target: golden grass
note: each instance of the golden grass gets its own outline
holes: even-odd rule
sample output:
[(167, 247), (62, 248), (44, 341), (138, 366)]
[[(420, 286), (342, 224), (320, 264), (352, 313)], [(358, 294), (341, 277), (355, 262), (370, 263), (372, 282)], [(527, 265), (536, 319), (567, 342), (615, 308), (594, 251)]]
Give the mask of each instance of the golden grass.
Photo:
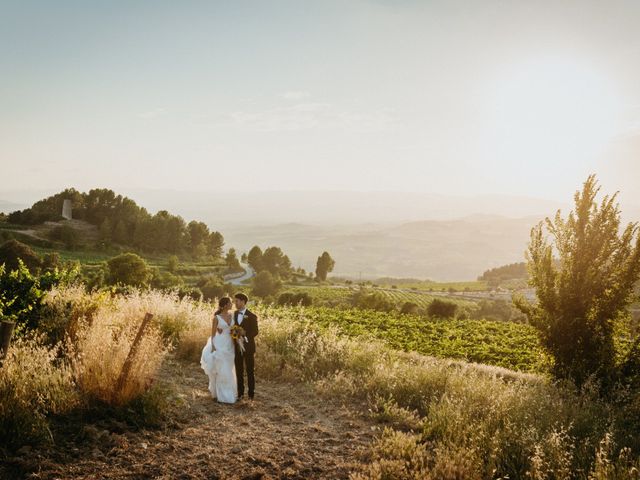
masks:
[(26, 442), (42, 439), (48, 434), (46, 417), (50, 414), (62, 413), (71, 409), (78, 403), (78, 396), (74, 387), (72, 371), (68, 365), (57, 360), (58, 349), (41, 346), (41, 338), (16, 338), (12, 344), (0, 370), (0, 440), (4, 446), (18, 446)]

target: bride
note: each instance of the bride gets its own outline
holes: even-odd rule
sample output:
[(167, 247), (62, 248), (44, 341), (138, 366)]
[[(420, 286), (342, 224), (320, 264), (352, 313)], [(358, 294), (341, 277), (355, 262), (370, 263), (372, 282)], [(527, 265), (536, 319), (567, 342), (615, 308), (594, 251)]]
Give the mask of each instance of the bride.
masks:
[(215, 313), (212, 323), (212, 334), (202, 351), (201, 358), (201, 366), (209, 378), (209, 390), (214, 398), (223, 403), (235, 403), (237, 398), (237, 384), (234, 360), (235, 352), (233, 341), (230, 332), (233, 321), (233, 316), (231, 312), (232, 304), (230, 297), (224, 297), (219, 300), (218, 309)]

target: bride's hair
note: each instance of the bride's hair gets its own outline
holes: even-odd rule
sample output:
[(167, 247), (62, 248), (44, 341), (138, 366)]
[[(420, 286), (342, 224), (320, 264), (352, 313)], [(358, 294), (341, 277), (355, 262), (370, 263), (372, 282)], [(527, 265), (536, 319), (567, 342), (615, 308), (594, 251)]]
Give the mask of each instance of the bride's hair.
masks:
[(231, 304), (231, 298), (229, 297), (223, 297), (219, 299), (218, 305), (218, 309), (216, 310), (215, 315), (222, 313), (227, 305)]

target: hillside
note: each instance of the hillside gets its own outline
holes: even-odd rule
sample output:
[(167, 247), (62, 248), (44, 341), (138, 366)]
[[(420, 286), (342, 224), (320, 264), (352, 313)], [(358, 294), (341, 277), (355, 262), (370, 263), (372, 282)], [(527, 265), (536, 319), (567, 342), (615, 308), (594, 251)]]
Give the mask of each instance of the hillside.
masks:
[(532, 227), (541, 217), (510, 218), (491, 216), (473, 216), (455, 220), (436, 220), (405, 223), (397, 225), (370, 224), (325, 226), (294, 223), (275, 225), (223, 225), (226, 241), (243, 251), (257, 243), (263, 246), (275, 244), (286, 250), (293, 262), (309, 270), (314, 267), (309, 260), (309, 251), (319, 251), (328, 250), (336, 261), (335, 275), (371, 278), (383, 276), (426, 278), (440, 281), (475, 280), (481, 272), (497, 266), (522, 261)]

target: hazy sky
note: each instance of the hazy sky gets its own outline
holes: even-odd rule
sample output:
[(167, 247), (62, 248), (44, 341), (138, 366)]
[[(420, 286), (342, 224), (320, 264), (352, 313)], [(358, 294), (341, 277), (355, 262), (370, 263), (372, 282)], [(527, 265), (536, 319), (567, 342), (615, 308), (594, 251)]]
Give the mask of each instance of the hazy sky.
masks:
[(91, 187), (193, 190), (305, 190), (406, 191), (463, 194), (515, 194), (566, 200), (591, 171), (598, 173), (606, 189), (622, 189), (624, 199), (640, 205), (640, 1), (381, 1), (131, 1), (0, 1), (0, 153), (2, 189)]

